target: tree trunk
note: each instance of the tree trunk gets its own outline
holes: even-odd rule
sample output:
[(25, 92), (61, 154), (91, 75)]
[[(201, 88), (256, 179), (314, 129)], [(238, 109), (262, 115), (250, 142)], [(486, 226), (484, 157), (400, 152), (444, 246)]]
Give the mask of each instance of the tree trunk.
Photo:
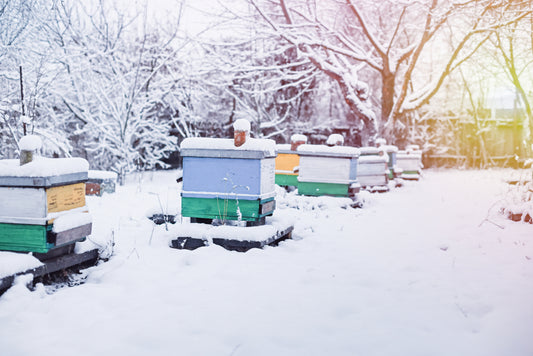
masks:
[[(379, 131), (381, 135), (384, 135), (383, 125), (387, 122), (392, 111), (394, 104), (395, 82), (395, 75), (392, 73), (385, 67), (381, 74), (382, 81), (381, 116), (381, 121), (379, 124)], [(395, 124), (395, 117), (389, 122), (392, 126), (386, 131), (393, 133)]]

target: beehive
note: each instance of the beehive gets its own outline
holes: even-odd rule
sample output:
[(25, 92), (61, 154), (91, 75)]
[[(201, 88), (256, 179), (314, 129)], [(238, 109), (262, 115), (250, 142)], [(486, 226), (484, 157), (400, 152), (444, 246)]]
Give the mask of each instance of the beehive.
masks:
[(404, 150), (398, 152), (397, 159), (397, 163), (398, 167), (402, 169), (401, 177), (404, 179), (413, 180), (419, 180), (420, 176), (423, 165), (422, 164), (422, 153), (419, 149), (418, 145), (410, 145)]
[(296, 149), (301, 145), (307, 143), (307, 136), (300, 134), (293, 134), (290, 139), (291, 144), (280, 144), (276, 145), (277, 156), (275, 161), (276, 171), (276, 178), (275, 182), (277, 185), (289, 187), (296, 187), (298, 183), (297, 179), (299, 167), (299, 157)]
[(389, 172), (388, 165), (388, 155), (381, 149), (374, 147), (360, 147), (360, 156), (358, 162), (358, 171), (357, 178), (362, 187), (366, 188), (381, 187), (388, 187), (388, 176)]
[(272, 140), (248, 138), (245, 143), (240, 146), (236, 147), (233, 139), (207, 138), (187, 138), (182, 142), (181, 151), (183, 162), (182, 216), (195, 218), (208, 219), (255, 221), (272, 214), (275, 208), (275, 144)]
[(385, 151), (389, 157), (388, 164), (389, 169), (388, 178), (392, 180), (392, 179), (400, 177), (402, 172), (401, 168), (398, 167), (396, 162), (397, 158), (398, 148), (393, 145), (387, 145), (385, 138), (377, 138), (376, 143), (377, 147)]
[(341, 146), (311, 145), (300, 145), (297, 150), (300, 157), (300, 167), (298, 181), (298, 193), (304, 195), (319, 196), (324, 195), (349, 197), (347, 196), (353, 196), (359, 191), (360, 187), (357, 178), (357, 163), (359, 155), (359, 151), (357, 148)]
[(95, 170), (89, 170), (88, 175), (88, 179), (86, 183), (86, 195), (92, 195), (101, 196), (105, 193), (114, 193), (116, 188), (117, 178), (117, 174), (114, 172)]
[(85, 202), (85, 182), (87, 178), (88, 163), (84, 159), (76, 158), (50, 159), (44, 158), (38, 158), (31, 162), (19, 167), (19, 160), (0, 160), (0, 242), (0, 250), (22, 251), (46, 253), (55, 248), (82, 240), (91, 233), (92, 223)]
[(275, 159), (275, 184), (282, 186), (297, 186), (298, 182), (297, 178), (299, 173), (295, 170), (299, 167), (299, 156), (297, 151), (291, 151), (291, 144), (277, 144), (276, 147), (277, 156)]

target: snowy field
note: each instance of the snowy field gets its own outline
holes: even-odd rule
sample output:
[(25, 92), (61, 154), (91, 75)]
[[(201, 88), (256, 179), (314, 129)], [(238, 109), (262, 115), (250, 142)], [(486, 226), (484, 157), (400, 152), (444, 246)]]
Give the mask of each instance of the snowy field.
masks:
[(506, 220), (497, 212), (501, 203), (509, 194), (503, 178), (516, 178), (520, 173), (508, 170), (472, 171), (427, 171), (421, 182), (411, 182), (386, 194), (360, 194), (365, 201), (364, 209), (347, 208), (345, 199), (300, 197), (279, 190), (277, 215), (294, 220), (293, 239), (273, 247), (241, 253), (227, 251), (217, 246), (204, 247), (192, 252), (168, 248), (168, 241), (176, 232), (177, 226), (155, 226), (146, 216), (162, 210), (172, 213), (179, 212), (179, 186), (175, 181), (178, 172), (164, 172), (136, 177), (114, 194), (87, 198), (95, 226), (90, 241), (81, 245), (99, 244), (110, 260), (85, 271), (86, 283), (75, 287), (56, 289), (40, 285), (32, 292), (25, 288), (22, 279), (0, 298), (0, 355), (270, 355), (447, 355), (460, 356), (533, 355), (533, 225)]

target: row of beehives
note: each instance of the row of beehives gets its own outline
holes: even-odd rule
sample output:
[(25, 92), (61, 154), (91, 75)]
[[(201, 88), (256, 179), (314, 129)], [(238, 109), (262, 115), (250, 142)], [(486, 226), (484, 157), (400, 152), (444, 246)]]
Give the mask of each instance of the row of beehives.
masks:
[(296, 187), (300, 195), (348, 197), (354, 198), (361, 188), (372, 190), (388, 190), (388, 181), (401, 178), (418, 179), (421, 172), (421, 153), (413, 146), (401, 152), (394, 146), (384, 144), (383, 140), (378, 141), (380, 147), (365, 147), (359, 148), (343, 146), (343, 138), (339, 135), (332, 135), (324, 145), (308, 145), (304, 135), (292, 135), (291, 144), (277, 145), (272, 140), (249, 138), (249, 122), (238, 120), (234, 126), (235, 132), (235, 139), (197, 138), (188, 138), (182, 142), (181, 152), (183, 162), (182, 215), (195, 221), (208, 222), (215, 219), (224, 220), (242, 220), (263, 224), (266, 216), (272, 215), (275, 208), (275, 185)]
[[(411, 148), (404, 152), (398, 152), (396, 147), (379, 142), (381, 147), (354, 148), (342, 145), (342, 136), (332, 135), (325, 145), (308, 145), (303, 135), (293, 135), (290, 145), (276, 145), (274, 141), (265, 139), (254, 139), (249, 137), (249, 123), (238, 120), (235, 126), (235, 139), (191, 138), (184, 140), (181, 147), (183, 163), (182, 216), (189, 217), (194, 221), (229, 220), (240, 220), (256, 224), (264, 224), (266, 216), (272, 215), (275, 209), (275, 184), (297, 187), (299, 194), (315, 196), (325, 195), (354, 198), (360, 188), (379, 190), (387, 190), (389, 180), (399, 177), (415, 179), (419, 177), (421, 166), (419, 151)], [(86, 188), (84, 184), (89, 178), (87, 161), (80, 159), (43, 159), (22, 165), (10, 160), (0, 161), (0, 250), (23, 251), (42, 253), (82, 240), (91, 233), (91, 220), (85, 201)], [(94, 179), (104, 180), (110, 177), (109, 186), (114, 186), (113, 177), (99, 176)]]
[(345, 189), (349, 185), (354, 190), (361, 188), (373, 191), (387, 191), (389, 187), (389, 182), (400, 179), (419, 180), (422, 168), (422, 154), (417, 145), (407, 146), (406, 150), (399, 151), (397, 147), (392, 145), (386, 145), (385, 139), (377, 139), (377, 147), (366, 147), (354, 148), (342, 146), (343, 138), (339, 135), (331, 135), (325, 145), (306, 145), (306, 136), (298, 135), (292, 135), (290, 144), (277, 144), (276, 173), (276, 184), (289, 187), (298, 187), (299, 194), (310, 195), (333, 195), (347, 196), (349, 192)]

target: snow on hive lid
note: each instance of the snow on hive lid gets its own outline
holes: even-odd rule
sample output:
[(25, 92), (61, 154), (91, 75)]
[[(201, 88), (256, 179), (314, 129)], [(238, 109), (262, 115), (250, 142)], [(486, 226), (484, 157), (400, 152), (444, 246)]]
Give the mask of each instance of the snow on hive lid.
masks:
[(291, 150), (291, 144), (276, 144), (276, 152), (279, 153), (291, 153), (295, 154), (296, 152)]
[(32, 161), (20, 167), (19, 160), (10, 159), (6, 160), (0, 160), (0, 186), (18, 186), (47, 187), (55, 185), (60, 185), (67, 182), (79, 182), (87, 180), (89, 164), (85, 159), (79, 158), (51, 158), (37, 157)]
[(342, 135), (338, 134), (331, 134), (328, 138), (326, 142), (326, 145), (332, 146), (333, 145), (343, 145), (344, 143), (344, 138)]
[(35, 135), (28, 135), (22, 137), (19, 142), (19, 146), (21, 150), (30, 151), (35, 151), (40, 149), (42, 145), (42, 141), (40, 137)]
[(300, 155), (321, 156), (344, 157), (350, 158), (354, 157), (358, 157), (360, 153), (359, 149), (354, 147), (344, 146), (335, 146), (317, 145), (305, 144), (299, 146), (297, 150)]
[(377, 138), (375, 141), (375, 142), (378, 147), (384, 145), (386, 145), (386, 139), (382, 138)]
[(276, 157), (276, 146), (275, 141), (268, 139), (255, 139), (251, 138), (246, 141), (242, 146), (236, 147), (233, 139), (215, 138), (195, 138), (186, 138), (181, 145), (181, 156), (204, 157), (229, 158), (245, 158), (258, 159), (272, 157)]
[(380, 151), (383, 151), (383, 149), (381, 148), (369, 146), (359, 147), (360, 153), (362, 155), (379, 155)]
[(307, 136), (300, 134), (293, 134), (290, 138), (290, 142), (302, 142), (307, 143)]
[(380, 162), (387, 163), (389, 159), (387, 154), (383, 154), (385, 155), (364, 155), (360, 156), (358, 161), (360, 164), (369, 163), (373, 163)]
[(402, 158), (413, 158), (421, 159), (422, 155), (422, 152), (420, 151), (406, 150), (402, 151), (398, 151), (397, 156), (397, 157)]
[(233, 127), (235, 131), (239, 131), (250, 132), (251, 128), (250, 122), (248, 120), (244, 119), (239, 119), (234, 122)]
[(393, 145), (382, 145), (384, 146), (380, 146), (380, 148), (384, 149), (387, 153), (391, 153), (398, 152), (398, 147)]

